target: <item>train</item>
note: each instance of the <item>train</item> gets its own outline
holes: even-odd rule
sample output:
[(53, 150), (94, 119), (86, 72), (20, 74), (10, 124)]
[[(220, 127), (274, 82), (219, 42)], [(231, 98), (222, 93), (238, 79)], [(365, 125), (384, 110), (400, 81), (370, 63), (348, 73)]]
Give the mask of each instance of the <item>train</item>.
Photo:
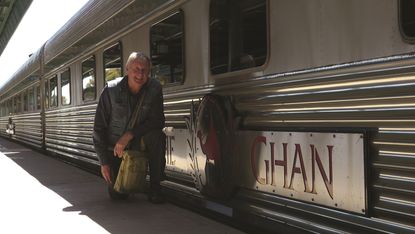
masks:
[(108, 81), (125, 74), (124, 68), (127, 57), (132, 51), (141, 51), (149, 55), (152, 61), (151, 76), (162, 83), (166, 121), (166, 180), (162, 183), (163, 189), (173, 197), (189, 202), (191, 206), (207, 210), (256, 230), (273, 233), (283, 231), (326, 233), (414, 233), (415, 229), (415, 27), (414, 2), (409, 0), (289, 0), (90, 0), (69, 21), (26, 61), (0, 89), (0, 135), (46, 152), (50, 155), (93, 167), (99, 165), (92, 141), (94, 116), (100, 92)]

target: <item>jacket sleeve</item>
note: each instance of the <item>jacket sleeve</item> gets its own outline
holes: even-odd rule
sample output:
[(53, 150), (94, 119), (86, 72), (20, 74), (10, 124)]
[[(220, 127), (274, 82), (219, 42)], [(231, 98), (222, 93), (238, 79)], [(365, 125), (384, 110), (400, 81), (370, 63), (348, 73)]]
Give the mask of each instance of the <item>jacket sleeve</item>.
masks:
[(156, 92), (152, 95), (147, 95), (152, 97), (150, 109), (145, 119), (139, 123), (137, 123), (132, 130), (133, 134), (136, 139), (140, 139), (144, 135), (153, 130), (157, 130), (157, 129), (161, 130), (164, 128), (165, 124), (164, 107), (162, 89), (160, 85), (155, 89), (151, 91)]
[(94, 120), (93, 139), (94, 147), (100, 163), (102, 165), (108, 165), (109, 163), (110, 152), (107, 150), (108, 144), (107, 136), (108, 132), (107, 132), (109, 124), (111, 113), (111, 105), (108, 88), (106, 87), (102, 92), (97, 107)]

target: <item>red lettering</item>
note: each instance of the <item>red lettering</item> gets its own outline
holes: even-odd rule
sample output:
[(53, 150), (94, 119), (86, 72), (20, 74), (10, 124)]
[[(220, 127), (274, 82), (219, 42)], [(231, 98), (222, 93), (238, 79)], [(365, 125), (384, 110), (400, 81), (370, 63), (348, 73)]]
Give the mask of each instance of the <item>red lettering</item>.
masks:
[(266, 184), (266, 182), (264, 178), (259, 178), (259, 176), (257, 170), (257, 166), (256, 162), (257, 158), (256, 152), (257, 144), (262, 143), (265, 145), (266, 145), (266, 137), (262, 136), (257, 136), (254, 141), (251, 148), (251, 168), (253, 175), (259, 184)]
[[(285, 188), (289, 188), (287, 186), (287, 162), (288, 164), (287, 157), (287, 143), (283, 143), (283, 160), (274, 160), (273, 150), (271, 157), (277, 167), (278, 166), (282, 166), (284, 169), (284, 183), (283, 187)], [(272, 172), (274, 171), (272, 167)]]
[[(282, 159), (276, 159), (277, 157), (275, 147), (275, 142), (270, 142), (270, 160), (264, 160), (265, 165), (265, 175), (261, 176), (257, 168), (259, 157), (258, 153), (262, 143), (265, 147), (267, 144), (267, 140), (265, 136), (257, 136), (254, 140), (251, 149), (251, 154), (250, 156), (252, 173), (258, 183), (264, 185), (270, 184), (270, 185), (275, 186), (279, 178), (275, 178), (276, 166), (283, 167), (283, 188), (294, 190), (294, 180), (295, 174), (301, 174), (304, 187), (304, 192), (317, 194), (315, 183), (316, 183), (316, 164), (324, 183), (327, 191), (332, 200), (334, 199), (333, 190), (333, 150), (334, 146), (330, 145), (327, 145), (328, 153), (328, 173), (326, 168), (323, 167), (323, 163), (315, 145), (310, 144), (311, 152), (311, 167), (312, 173), (311, 190), (308, 181), (307, 173), (304, 162), (301, 146), (300, 144), (295, 144), (295, 150), (291, 173), (290, 183), (288, 187), (288, 143), (282, 143)], [(299, 164), (297, 167), (297, 160)]]
[(266, 173), (265, 183), (268, 184), (269, 184), (269, 160), (264, 160), (265, 163)]
[[(295, 144), (296, 150), (295, 148), (295, 153), (293, 165), (292, 169), (290, 185), (289, 188), (292, 189), (293, 189), (293, 185), (294, 173), (302, 174), (303, 181), (304, 185), (304, 192), (310, 192), (308, 185), (307, 177), (305, 169), (304, 162), (301, 150), (301, 148), (300, 144)], [(297, 156), (299, 158), (300, 166), (301, 167), (296, 167)]]
[(331, 198), (333, 199), (333, 178), (332, 161), (332, 157), (333, 147), (335, 147), (331, 145), (327, 145), (328, 150), (329, 168), (329, 178), (328, 180), (326, 172), (324, 169), (319, 155), (317, 150), (314, 145), (310, 145), (312, 153), (312, 191), (310, 192), (317, 194), (316, 190), (315, 189), (315, 162), (317, 162), (317, 165), (324, 182), (326, 188)]
[[(274, 164), (274, 147), (275, 143), (274, 142), (270, 142), (271, 156), (271, 185), (275, 185), (274, 178), (274, 173), (275, 169)], [(268, 177), (268, 173), (267, 171), (267, 175)]]

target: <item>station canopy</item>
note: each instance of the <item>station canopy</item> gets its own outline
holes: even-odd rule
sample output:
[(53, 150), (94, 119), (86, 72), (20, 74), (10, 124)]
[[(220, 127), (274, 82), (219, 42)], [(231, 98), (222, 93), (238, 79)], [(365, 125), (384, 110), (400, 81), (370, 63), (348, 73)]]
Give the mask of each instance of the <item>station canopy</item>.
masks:
[(32, 2), (32, 0), (0, 0), (0, 57), (3, 52), (9, 41), (16, 29), (27, 10)]

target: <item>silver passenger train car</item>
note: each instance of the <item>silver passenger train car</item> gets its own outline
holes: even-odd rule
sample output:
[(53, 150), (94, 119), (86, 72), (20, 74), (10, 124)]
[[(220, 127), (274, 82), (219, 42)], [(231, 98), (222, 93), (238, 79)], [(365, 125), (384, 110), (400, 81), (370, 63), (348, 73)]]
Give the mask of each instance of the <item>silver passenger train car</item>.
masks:
[(0, 90), (1, 135), (46, 151), (50, 154), (91, 165), (98, 165), (92, 142), (93, 119), (98, 98), (106, 82), (124, 74), (123, 64), (131, 51), (142, 51), (150, 55), (152, 60), (152, 76), (163, 84), (167, 142), (166, 158), (168, 179), (162, 186), (178, 199), (193, 201), (192, 205), (210, 210), (263, 231), (275, 232), (285, 229), (315, 232), (368, 232), (407, 233), (415, 231), (415, 17), (413, 0), (289, 0), (91, 0), (26, 62)]

